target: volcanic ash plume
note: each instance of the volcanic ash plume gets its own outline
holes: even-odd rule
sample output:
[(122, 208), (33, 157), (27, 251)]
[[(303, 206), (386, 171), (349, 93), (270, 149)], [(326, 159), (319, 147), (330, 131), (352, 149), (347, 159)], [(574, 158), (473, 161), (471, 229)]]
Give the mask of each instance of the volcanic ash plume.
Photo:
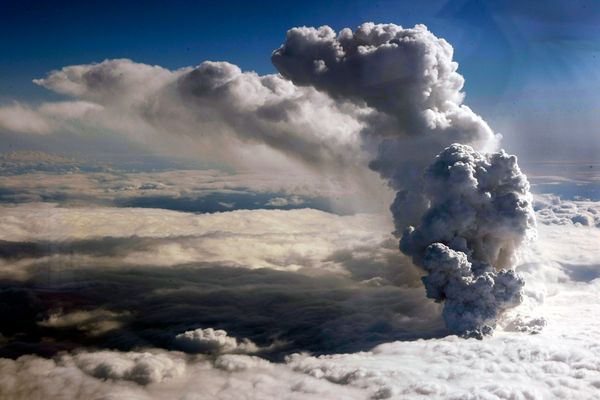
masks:
[[(402, 236), (402, 251), (429, 274), (424, 280), (430, 298), (446, 302), (446, 319), (453, 332), (487, 331), (502, 310), (519, 302), (522, 281), (514, 273), (501, 270), (513, 265), (515, 251), (534, 223), (526, 180), (516, 166), (516, 159), (503, 153), (487, 154), (497, 149), (499, 138), (482, 118), (464, 104), (464, 79), (458, 72), (451, 45), (420, 24), (408, 29), (392, 24), (365, 23), (353, 30), (346, 28), (336, 33), (330, 26), (290, 28), (282, 45), (272, 53), (272, 61), (280, 74), (259, 76), (226, 62), (204, 62), (198, 66), (174, 71), (125, 60), (107, 60), (101, 63), (66, 67), (34, 82), (58, 93), (74, 97), (75, 101), (44, 105), (38, 109), (0, 108), (0, 114), (31, 120), (36, 112), (48, 124), (23, 124), (24, 131), (60, 130), (64, 127), (80, 131), (80, 124), (108, 131), (121, 131), (138, 139), (140, 132), (157, 145), (179, 151), (183, 146), (171, 147), (170, 135), (176, 134), (199, 145), (185, 151), (202, 151), (207, 160), (239, 167), (269, 171), (300, 167), (298, 172), (331, 174), (363, 189), (361, 195), (373, 203), (372, 191), (381, 189), (379, 182), (371, 182), (375, 170), (396, 194), (391, 208), (397, 236)], [(434, 156), (442, 151), (433, 165), (427, 169)]]
[[(517, 166), (516, 158), (505, 153), (485, 153), (497, 148), (499, 136), (495, 135), (484, 120), (463, 104), (463, 77), (457, 72), (458, 64), (454, 62), (452, 45), (434, 35), (422, 24), (408, 29), (392, 24), (365, 23), (353, 31), (346, 28), (337, 34), (329, 27), (291, 29), (287, 34), (286, 42), (273, 53), (272, 60), (282, 75), (299, 85), (310, 85), (329, 94), (334, 99), (365, 105), (372, 111), (363, 115), (362, 145), (373, 154), (370, 165), (398, 193), (391, 207), (397, 234), (402, 234), (400, 249), (429, 274), (423, 280), (430, 298), (445, 302), (444, 315), (447, 325), (454, 332), (471, 336), (491, 332), (499, 315), (506, 309), (520, 303), (523, 280), (509, 269), (514, 263), (516, 249), (533, 230), (534, 220), (528, 182)], [(434, 163), (427, 168), (434, 156), (441, 151)]]
[(295, 28), (288, 31), (285, 43), (273, 53), (272, 61), (282, 75), (298, 85), (310, 85), (341, 101), (348, 101), (368, 107), (372, 111), (363, 115), (362, 145), (371, 153), (370, 167), (381, 175), (398, 194), (392, 208), (397, 231), (401, 233), (406, 226), (416, 224), (427, 207), (427, 202), (421, 195), (421, 175), (434, 156), (452, 143), (468, 144), (481, 151), (495, 150), (498, 138), (483, 119), (462, 103), (464, 78), (457, 72), (458, 65), (453, 59), (453, 48), (447, 41), (434, 35), (423, 25), (407, 28), (392, 24), (363, 23), (356, 30), (342, 29), (337, 35), (330, 27), (310, 28)]
[(491, 332), (499, 315), (506, 309), (521, 304), (523, 281), (520, 276), (508, 268), (514, 264), (516, 251), (526, 238), (534, 234), (535, 221), (528, 181), (518, 167), (516, 157), (508, 155), (504, 152), (482, 154), (465, 145), (453, 144), (440, 153), (433, 164), (426, 169), (424, 176), (423, 194), (430, 204), (417, 227), (410, 226), (404, 230), (400, 243), (401, 251), (412, 257), (414, 263), (429, 274), (422, 279), (426, 288), (427, 296), (439, 302), (444, 301), (444, 318), (449, 329), (456, 333), (472, 336), (479, 336)]

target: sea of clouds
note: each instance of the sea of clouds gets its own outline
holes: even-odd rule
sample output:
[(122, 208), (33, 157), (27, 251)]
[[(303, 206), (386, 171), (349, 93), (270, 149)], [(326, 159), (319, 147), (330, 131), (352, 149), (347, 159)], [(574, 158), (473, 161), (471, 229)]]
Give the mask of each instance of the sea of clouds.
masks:
[(600, 386), (600, 325), (594, 315), (598, 314), (600, 262), (596, 248), (600, 235), (598, 227), (578, 223), (575, 211), (566, 223), (566, 209), (600, 210), (598, 203), (568, 201), (560, 221), (542, 219), (558, 205), (555, 197), (551, 204), (537, 211), (541, 221), (538, 240), (521, 253), (517, 271), (525, 277), (525, 302), (503, 318), (494, 336), (480, 340), (455, 337), (444, 329), (439, 304), (424, 302), (417, 269), (408, 267), (394, 247), (381, 244), (390, 238), (391, 226), (378, 222), (379, 215), (340, 216), (310, 209), (235, 211), (213, 214), (195, 214), (153, 209), (99, 208), (67, 208), (36, 203), (5, 207), (2, 211), (2, 296), (5, 320), (12, 322), (3, 328), (1, 369), (0, 394), (2, 398), (238, 398), (241, 392), (249, 398), (437, 398), (510, 399), (593, 398)]
[(70, 139), (79, 132), (121, 136), (164, 154), (201, 158), (214, 168), (143, 168), (87, 162), (39, 152), (4, 153), (0, 160), (0, 309), (5, 322), (0, 330), (0, 399), (159, 399), (372, 398), (508, 399), (593, 398), (600, 386), (599, 306), (599, 203), (588, 199), (561, 200), (557, 195), (533, 195), (516, 157), (499, 150), (500, 136), (464, 103), (463, 84), (451, 45), (421, 25), (407, 29), (393, 24), (366, 23), (355, 29), (293, 27), (271, 57), (280, 74), (259, 75), (223, 61), (174, 70), (121, 59), (65, 67), (33, 82), (71, 99), (34, 105), (18, 103), (0, 106), (0, 129), (39, 142)]

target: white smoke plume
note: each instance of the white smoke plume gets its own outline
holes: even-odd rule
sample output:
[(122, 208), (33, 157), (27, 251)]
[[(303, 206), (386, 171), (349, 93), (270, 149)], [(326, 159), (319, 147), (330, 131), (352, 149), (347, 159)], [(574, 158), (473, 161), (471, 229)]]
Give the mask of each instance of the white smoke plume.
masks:
[[(463, 77), (457, 72), (458, 64), (452, 60), (453, 48), (444, 40), (436, 37), (421, 24), (409, 30), (393, 24), (377, 25), (366, 22), (354, 31), (343, 29), (338, 35), (329, 27), (292, 29), (288, 31), (286, 42), (272, 54), (273, 62), (283, 75), (299, 85), (311, 85), (332, 95), (372, 107), (376, 113), (365, 116), (366, 128), (361, 132), (366, 148), (377, 146), (376, 156), (370, 164), (398, 192), (391, 207), (397, 232), (403, 232), (400, 249), (429, 274), (423, 279), (428, 297), (445, 302), (444, 315), (447, 326), (452, 332), (477, 336), (491, 332), (500, 313), (520, 303), (523, 280), (511, 270), (503, 270), (514, 265), (516, 250), (535, 224), (528, 182), (517, 166), (515, 157), (503, 153), (480, 153), (469, 146), (451, 144), (457, 142), (488, 152), (495, 148), (499, 139), (484, 121), (463, 104)], [(434, 163), (422, 174), (433, 156), (445, 148)]]

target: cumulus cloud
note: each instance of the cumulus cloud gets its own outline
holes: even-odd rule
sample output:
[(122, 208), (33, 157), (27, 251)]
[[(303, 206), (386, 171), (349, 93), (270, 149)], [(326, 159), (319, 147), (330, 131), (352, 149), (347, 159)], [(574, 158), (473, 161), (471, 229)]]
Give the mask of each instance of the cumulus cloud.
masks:
[(600, 227), (600, 208), (597, 202), (583, 200), (575, 201), (571, 201), (561, 200), (560, 197), (553, 195), (541, 195), (536, 197), (535, 205), (537, 212), (538, 220), (544, 224), (579, 225), (589, 227)]
[[(361, 146), (358, 134), (362, 124), (357, 115), (371, 112), (367, 108), (335, 100), (313, 88), (299, 87), (278, 75), (259, 75), (253, 72), (242, 72), (238, 66), (225, 62), (204, 62), (197, 66), (175, 70), (138, 63), (123, 58), (94, 64), (69, 66), (49, 73), (47, 77), (33, 81), (50, 90), (73, 97), (73, 101), (45, 103), (39, 106), (6, 107), (7, 119), (48, 122), (35, 130), (47, 132), (98, 132), (108, 136), (116, 133), (150, 146), (166, 155), (185, 156), (247, 171), (296, 173), (314, 182), (332, 177), (332, 182), (370, 187), (370, 192), (386, 193), (366, 167), (367, 157)], [(13, 123), (5, 129), (27, 133), (34, 129)], [(30, 118), (20, 118), (26, 110)]]
[(279, 197), (275, 197), (269, 200), (266, 204), (267, 206), (280, 207), (291, 205), (300, 205), (304, 203), (304, 200), (297, 196), (292, 196), (289, 198)]
[(597, 352), (591, 348), (591, 341), (580, 342), (572, 338), (565, 341), (556, 337), (527, 336), (514, 336), (489, 339), (485, 341), (460, 340), (455, 337), (425, 341), (384, 344), (368, 352), (351, 355), (336, 355), (316, 357), (296, 356), (289, 357), (288, 364), (296, 370), (327, 381), (360, 388), (371, 398), (446, 399), (533, 399), (592, 398), (597, 390), (599, 373), (598, 364), (594, 359)]
[(239, 341), (235, 338), (228, 335), (226, 331), (217, 329), (209, 328), (204, 329), (201, 328), (181, 333), (175, 336), (175, 341), (176, 345), (186, 352), (213, 353), (219, 354), (230, 353), (255, 353), (259, 351), (259, 347), (249, 339), (245, 338)]
[(70, 398), (75, 400), (92, 398), (105, 399), (138, 399), (143, 400), (169, 398), (202, 399), (235, 399), (242, 394), (249, 399), (272, 399), (284, 397), (291, 399), (320, 399), (341, 396), (350, 399), (364, 399), (364, 394), (358, 389), (340, 386), (299, 373), (282, 364), (273, 364), (261, 358), (242, 355), (223, 355), (213, 361), (202, 358), (186, 360), (181, 353), (154, 350), (124, 353), (112, 351), (86, 352), (74, 354), (65, 354), (49, 360), (27, 355), (16, 360), (0, 359), (0, 371), (5, 379), (0, 379), (0, 397), (8, 397), (15, 400), (37, 398), (53, 399)]
[(59, 311), (52, 313), (44, 320), (38, 323), (39, 326), (58, 329), (65, 328), (75, 328), (93, 336), (100, 335), (112, 330), (120, 328), (122, 319), (129, 317), (129, 313), (125, 312), (113, 312), (99, 308), (88, 311), (81, 310), (65, 313)]
[(122, 353), (110, 351), (101, 351), (99, 352), (84, 352), (74, 355), (73, 361), (79, 369), (89, 375), (99, 379), (124, 380), (132, 381), (142, 385), (160, 382), (166, 379), (181, 376), (185, 369), (185, 361), (180, 357), (175, 357), (158, 352), (153, 353), (147, 352), (133, 352)]
[[(163, 86), (165, 81), (172, 78), (172, 72), (161, 67), (134, 63), (126, 59), (117, 59), (110, 62), (95, 64), (96, 68), (91, 69), (92, 65), (83, 65), (69, 66), (53, 72), (43, 79), (34, 79), (34, 83), (59, 93), (95, 102), (112, 101), (120, 98), (120, 103), (128, 104), (143, 101), (148, 94)], [(114, 96), (121, 94), (125, 96)]]

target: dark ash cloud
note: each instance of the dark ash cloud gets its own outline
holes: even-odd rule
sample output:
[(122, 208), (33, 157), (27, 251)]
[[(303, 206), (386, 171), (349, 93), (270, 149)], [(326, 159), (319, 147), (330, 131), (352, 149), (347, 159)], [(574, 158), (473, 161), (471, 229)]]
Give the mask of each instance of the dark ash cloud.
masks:
[(522, 302), (523, 279), (510, 269), (516, 262), (516, 251), (527, 239), (532, 237), (535, 227), (535, 218), (528, 181), (518, 167), (516, 157), (502, 152), (483, 155), (466, 146), (456, 144), (449, 147), (437, 156), (435, 162), (425, 171), (425, 196), (430, 204), (419, 225), (406, 228), (400, 242), (400, 249), (429, 274), (423, 278), (428, 297), (444, 303), (444, 318), (449, 328), (456, 333), (479, 336), (492, 331), (500, 314)]

